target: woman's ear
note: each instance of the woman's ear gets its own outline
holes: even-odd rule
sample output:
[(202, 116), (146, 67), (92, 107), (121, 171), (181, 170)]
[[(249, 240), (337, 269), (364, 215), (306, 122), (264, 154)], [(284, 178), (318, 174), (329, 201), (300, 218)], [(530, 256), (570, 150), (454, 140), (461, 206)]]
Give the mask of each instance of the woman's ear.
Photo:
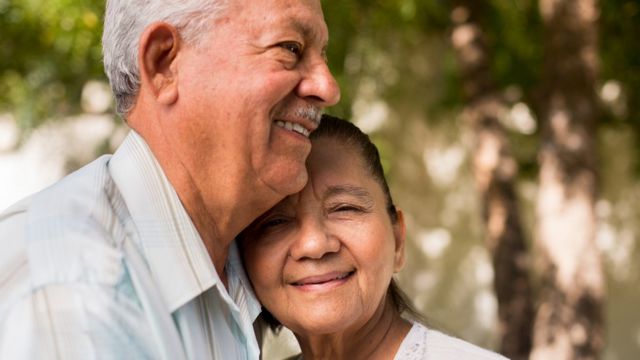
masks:
[(180, 43), (180, 37), (175, 27), (169, 24), (162, 22), (156, 22), (147, 27), (141, 37), (139, 48), (138, 63), (140, 71), (141, 81), (141, 87), (147, 88), (157, 101), (165, 105), (169, 105), (175, 102), (178, 97), (177, 66), (176, 62)]
[(395, 243), (394, 272), (398, 272), (404, 267), (405, 261), (405, 251), (406, 229), (403, 212), (396, 207), (397, 219), (394, 225), (393, 223), (393, 228)]

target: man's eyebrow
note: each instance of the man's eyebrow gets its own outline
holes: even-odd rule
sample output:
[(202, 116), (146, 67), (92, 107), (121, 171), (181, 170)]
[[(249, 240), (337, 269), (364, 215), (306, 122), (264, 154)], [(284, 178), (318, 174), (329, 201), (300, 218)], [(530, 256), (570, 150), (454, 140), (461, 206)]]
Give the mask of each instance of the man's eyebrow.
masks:
[(302, 34), (306, 38), (317, 38), (322, 41), (325, 41), (322, 45), (323, 49), (327, 49), (326, 48), (328, 44), (328, 39), (323, 39), (318, 32), (317, 29), (304, 22), (299, 19), (292, 19), (292, 25), (294, 29)]
[(335, 185), (333, 186), (329, 186), (324, 195), (325, 199), (330, 197), (344, 194), (353, 196), (358, 198), (364, 201), (368, 204), (373, 204), (373, 198), (369, 191), (362, 187), (350, 185)]

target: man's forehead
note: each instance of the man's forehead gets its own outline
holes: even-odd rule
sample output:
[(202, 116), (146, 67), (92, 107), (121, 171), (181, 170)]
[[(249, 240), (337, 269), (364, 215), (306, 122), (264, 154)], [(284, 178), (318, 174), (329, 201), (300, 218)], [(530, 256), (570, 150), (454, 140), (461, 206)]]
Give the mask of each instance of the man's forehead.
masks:
[(307, 38), (317, 39), (325, 44), (328, 40), (328, 32), (319, 0), (236, 0), (232, 17), (243, 18), (255, 24), (262, 23), (266, 23), (274, 27), (288, 27), (300, 33)]

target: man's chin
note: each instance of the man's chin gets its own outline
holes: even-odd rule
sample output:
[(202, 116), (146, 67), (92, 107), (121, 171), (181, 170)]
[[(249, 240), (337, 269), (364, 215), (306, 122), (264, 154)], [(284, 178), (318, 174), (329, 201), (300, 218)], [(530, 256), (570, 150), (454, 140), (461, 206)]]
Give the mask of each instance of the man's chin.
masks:
[(286, 156), (282, 156), (275, 160), (264, 159), (263, 163), (270, 163), (271, 166), (261, 168), (256, 171), (259, 182), (265, 188), (261, 189), (247, 189), (244, 191), (267, 191), (272, 196), (280, 197), (279, 201), (285, 197), (300, 192), (307, 183), (309, 177), (304, 159), (298, 157)]
[(305, 167), (302, 171), (298, 171), (280, 180), (280, 184), (278, 193), (284, 197), (295, 194), (299, 192), (304, 188), (308, 181), (308, 174)]

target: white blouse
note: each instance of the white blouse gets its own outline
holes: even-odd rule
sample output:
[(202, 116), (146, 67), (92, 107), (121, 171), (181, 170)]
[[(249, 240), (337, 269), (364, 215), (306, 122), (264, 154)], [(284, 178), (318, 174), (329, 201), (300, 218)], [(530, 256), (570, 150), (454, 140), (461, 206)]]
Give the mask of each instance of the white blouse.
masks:
[(412, 327), (401, 344), (393, 360), (472, 360), (505, 360), (506, 358), (500, 355), (459, 339), (428, 328), (418, 323), (414, 323)]

